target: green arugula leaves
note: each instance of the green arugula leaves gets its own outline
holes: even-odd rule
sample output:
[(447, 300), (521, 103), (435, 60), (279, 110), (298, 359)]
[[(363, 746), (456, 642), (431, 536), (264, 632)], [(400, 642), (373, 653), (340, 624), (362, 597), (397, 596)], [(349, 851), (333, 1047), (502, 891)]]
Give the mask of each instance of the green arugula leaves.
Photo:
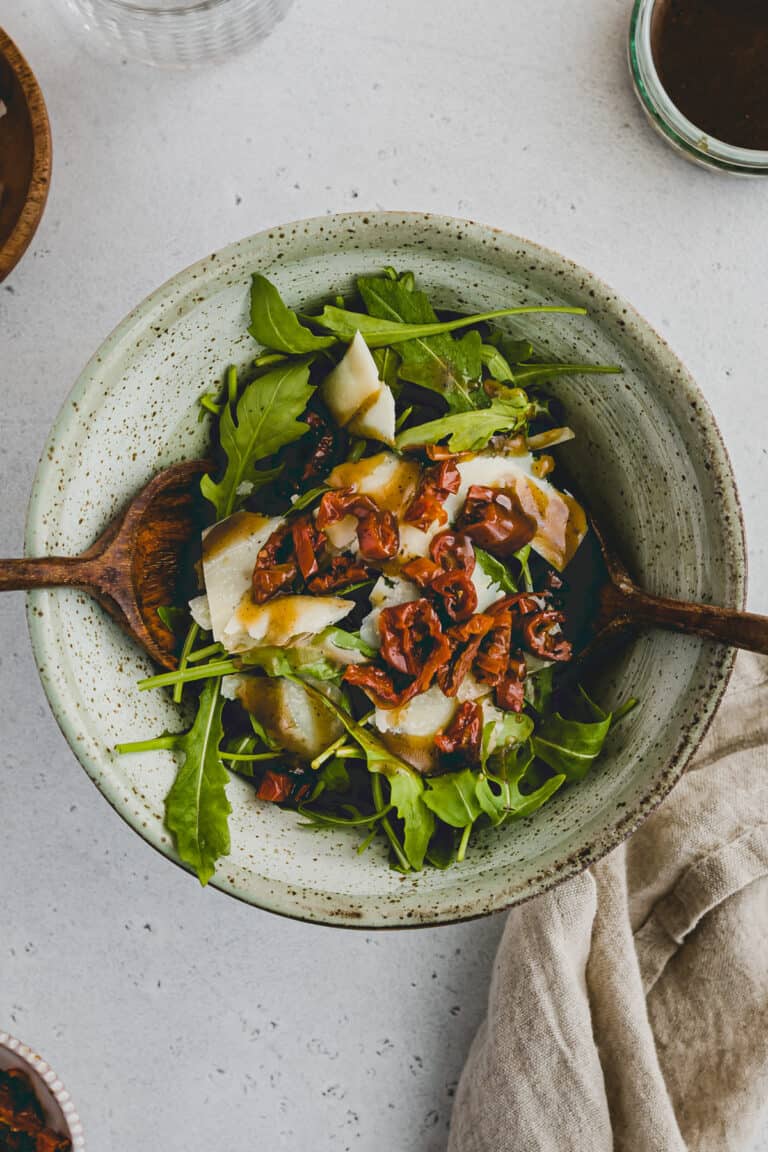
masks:
[(401, 450), (408, 447), (434, 444), (447, 439), (448, 450), (455, 452), (483, 450), (493, 436), (501, 432), (513, 433), (525, 427), (529, 411), (529, 405), (526, 397), (520, 400), (494, 399), (488, 407), (466, 412), (454, 413), (405, 430), (397, 436), (396, 445)]
[(490, 580), (504, 592), (508, 594), (515, 594), (520, 590), (506, 565), (475, 544), (474, 549), (475, 560), (479, 567)]
[(322, 350), (336, 343), (335, 337), (318, 336), (301, 324), (296, 313), (284, 303), (277, 289), (267, 278), (260, 274), (253, 274), (250, 298), (250, 322), (249, 331), (256, 341), (265, 348), (284, 353), (301, 355)]
[(265, 459), (306, 433), (309, 427), (298, 419), (303, 413), (314, 390), (309, 383), (309, 363), (304, 361), (282, 363), (256, 379), (245, 388), (236, 406), (227, 403), (222, 412), (219, 423), (219, 435), (221, 446), (227, 457), (227, 465), (221, 480), (215, 481), (207, 474), (201, 481), (201, 494), (213, 504), (218, 520), (232, 514), (244, 484), (250, 491), (272, 481), (280, 470), (260, 468)]
[(165, 802), (165, 823), (174, 838), (179, 857), (194, 869), (202, 885), (206, 885), (215, 871), (216, 861), (230, 852), (228, 818), (232, 808), (225, 793), (229, 775), (222, 763), (219, 750), (224, 734), (222, 720), (223, 699), (220, 694), (220, 678), (206, 680), (200, 695), (196, 716), (191, 728), (185, 733), (165, 735), (151, 740), (118, 745), (117, 752), (125, 753), (159, 750), (170, 750), (181, 754), (183, 759)]

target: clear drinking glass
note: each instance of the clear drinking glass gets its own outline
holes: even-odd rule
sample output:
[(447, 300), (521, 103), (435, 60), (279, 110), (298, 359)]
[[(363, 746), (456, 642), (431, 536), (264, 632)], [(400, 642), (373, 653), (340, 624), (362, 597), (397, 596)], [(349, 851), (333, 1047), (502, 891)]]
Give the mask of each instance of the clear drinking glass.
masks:
[(77, 14), (83, 27), (101, 46), (109, 45), (126, 55), (152, 65), (171, 68), (187, 68), (222, 60), (268, 34), (290, 7), (292, 0), (68, 0), (70, 6)]

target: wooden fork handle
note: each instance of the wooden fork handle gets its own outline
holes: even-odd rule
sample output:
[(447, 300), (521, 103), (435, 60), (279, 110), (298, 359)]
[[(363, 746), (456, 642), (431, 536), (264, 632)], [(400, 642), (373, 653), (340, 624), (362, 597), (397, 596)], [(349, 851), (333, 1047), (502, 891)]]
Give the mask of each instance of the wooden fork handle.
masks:
[(741, 611), (708, 605), (673, 600), (647, 594), (633, 586), (620, 589), (611, 587), (609, 595), (613, 602), (605, 606), (616, 617), (627, 623), (635, 623), (671, 629), (722, 642), (731, 646), (768, 655), (768, 617)]
[(9, 591), (64, 586), (89, 587), (92, 583), (92, 569), (89, 560), (79, 557), (48, 557), (36, 559), (14, 559), (0, 560), (0, 591)]

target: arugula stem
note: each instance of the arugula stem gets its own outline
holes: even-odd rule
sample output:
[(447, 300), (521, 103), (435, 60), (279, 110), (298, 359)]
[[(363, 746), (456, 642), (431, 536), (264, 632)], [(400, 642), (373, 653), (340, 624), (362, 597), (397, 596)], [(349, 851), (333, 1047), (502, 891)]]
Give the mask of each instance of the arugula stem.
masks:
[(619, 707), (614, 712), (612, 718), (613, 724), (617, 723), (625, 717), (639, 704), (638, 698), (630, 697)]
[[(387, 816), (383, 816), (379, 822), (382, 827), (402, 870), (406, 872), (411, 870), (410, 864), (395, 833)], [(374, 806), (377, 811), (384, 808), (384, 803), (381, 774), (373, 772), (371, 776), (371, 783)]]
[(279, 750), (273, 752), (246, 754), (219, 752), (220, 759), (225, 760), (248, 762), (267, 760), (279, 758), (282, 754)]
[[(179, 660), (178, 670), (182, 672), (186, 668), (190, 653), (194, 646), (200, 631), (198, 624), (193, 621), (187, 633)], [(178, 704), (182, 703), (183, 687), (183, 681), (174, 682), (173, 701)], [(139, 686), (140, 690), (142, 686), (140, 682)]]
[(199, 403), (200, 407), (216, 416), (220, 416), (223, 406), (215, 400), (212, 396), (205, 394), (200, 398)]
[(237, 399), (237, 391), (238, 387), (237, 370), (234, 365), (230, 365), (227, 370), (226, 379), (227, 403), (231, 406), (235, 404)]
[(219, 654), (224, 651), (223, 647), (220, 643), (215, 643), (189, 653), (187, 659), (188, 663), (195, 663), (208, 658)]
[(120, 743), (115, 746), (116, 752), (121, 755), (131, 753), (138, 753), (157, 750), (174, 750), (177, 737), (167, 735), (140, 741)]
[(239, 665), (233, 660), (212, 662), (192, 668), (180, 668), (176, 671), (160, 674), (145, 679), (139, 682), (138, 686), (141, 691), (165, 686), (182, 684), (193, 681), (209, 678), (218, 677), (239, 671)]
[(456, 858), (457, 862), (462, 862), (464, 859), (473, 824), (469, 823), (464, 827), (458, 848)]
[(347, 734), (345, 731), (339, 738), (309, 763), (312, 770), (317, 770), (329, 759), (333, 756), (337, 749), (341, 747), (345, 744), (347, 738)]

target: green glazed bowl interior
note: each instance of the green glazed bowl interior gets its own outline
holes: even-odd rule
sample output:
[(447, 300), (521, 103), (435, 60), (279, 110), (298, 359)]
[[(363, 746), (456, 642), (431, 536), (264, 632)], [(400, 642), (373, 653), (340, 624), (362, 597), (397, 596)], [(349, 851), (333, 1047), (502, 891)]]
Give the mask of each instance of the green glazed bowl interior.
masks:
[[(640, 317), (586, 270), (528, 241), (468, 222), (416, 214), (346, 214), (301, 222), (247, 238), (183, 271), (149, 297), (122, 322), (89, 363), (63, 407), (38, 468), (29, 511), (26, 544), (28, 555), (73, 554), (87, 547), (131, 495), (161, 466), (204, 453), (207, 431), (198, 421), (197, 397), (215, 387), (228, 363), (247, 366), (256, 349), (246, 330), (249, 277), (257, 269), (273, 279), (290, 305), (306, 308), (350, 289), (356, 275), (390, 265), (412, 269), (437, 306), (469, 312), (533, 302), (587, 306), (588, 317), (528, 317), (507, 329), (526, 334), (547, 358), (621, 363), (624, 376), (561, 378), (551, 388), (563, 402), (578, 439), (560, 451), (577, 482), (612, 527), (619, 550), (639, 583), (653, 592), (741, 607), (745, 588), (745, 550), (738, 501), (726, 452), (705, 401), (679, 361)], [(303, 829), (296, 814), (256, 802), (250, 784), (233, 777), (230, 785), (232, 850), (212, 882), (222, 890), (266, 909), (312, 921), (369, 927), (444, 923), (504, 908), (571, 876), (617, 845), (669, 791), (705, 732), (732, 669), (731, 651), (696, 639), (649, 631), (630, 642), (602, 671), (599, 698), (606, 708), (633, 693), (642, 703), (610, 736), (605, 754), (582, 784), (560, 793), (533, 818), (476, 835), (465, 863), (446, 872), (431, 870), (405, 877), (387, 868), (385, 847), (376, 844), (358, 857), (356, 836)], [(135, 682), (150, 671), (149, 663), (87, 596), (70, 589), (31, 593), (28, 617), (36, 659), (53, 711), (75, 754), (109, 802), (152, 846), (177, 859), (163, 823), (163, 800), (175, 773), (170, 752), (118, 757), (114, 744), (182, 727), (177, 711), (162, 693), (138, 693)]]

